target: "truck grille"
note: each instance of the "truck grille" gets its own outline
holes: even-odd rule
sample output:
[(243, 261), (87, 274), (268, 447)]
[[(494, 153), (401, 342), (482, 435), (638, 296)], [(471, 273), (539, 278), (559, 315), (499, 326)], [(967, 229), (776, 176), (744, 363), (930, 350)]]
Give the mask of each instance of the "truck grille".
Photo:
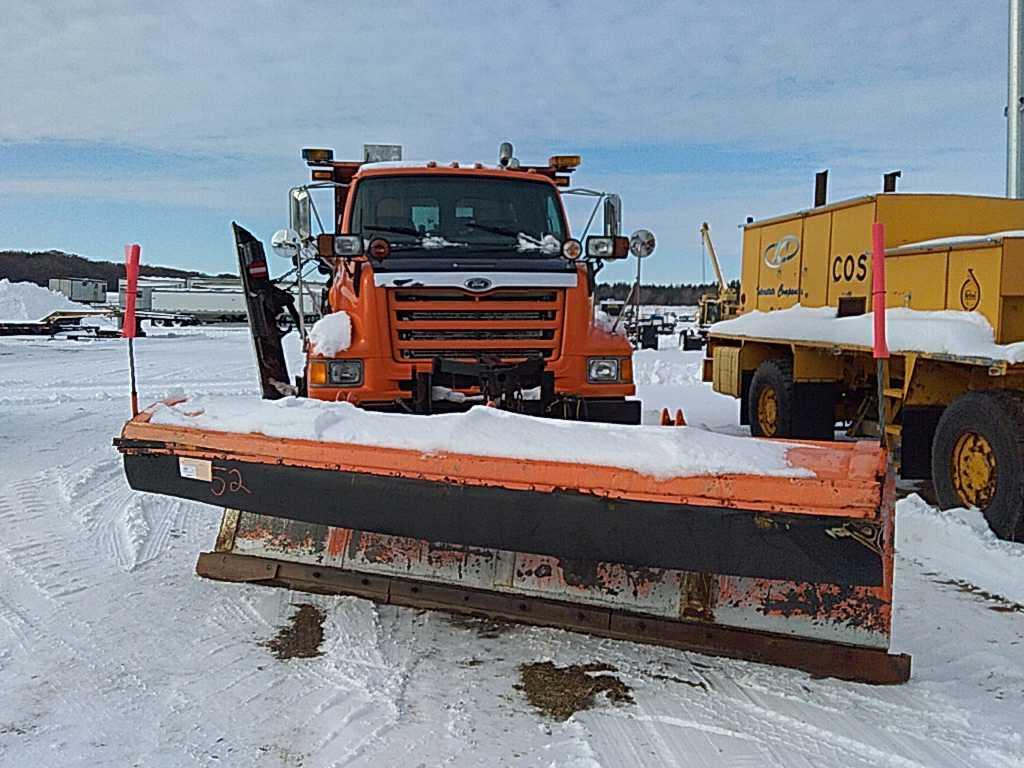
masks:
[(393, 355), (399, 361), (425, 360), (437, 357), (476, 359), (487, 356), (510, 360), (534, 357), (557, 359), (561, 344), (561, 333), (565, 291), (548, 289), (495, 290), (484, 294), (475, 294), (461, 290), (423, 288), (388, 291)]

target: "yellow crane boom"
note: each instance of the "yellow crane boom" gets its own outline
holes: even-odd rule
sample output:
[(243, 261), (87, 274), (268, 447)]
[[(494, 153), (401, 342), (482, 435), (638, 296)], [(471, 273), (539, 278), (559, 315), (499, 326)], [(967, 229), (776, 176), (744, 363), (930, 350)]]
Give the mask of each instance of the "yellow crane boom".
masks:
[(700, 229), (700, 233), (705, 247), (710, 257), (715, 273), (716, 279), (719, 289), (719, 298), (725, 300), (729, 298), (731, 293), (727, 283), (724, 278), (716, 252), (710, 236), (710, 230), (707, 222), (703, 222)]

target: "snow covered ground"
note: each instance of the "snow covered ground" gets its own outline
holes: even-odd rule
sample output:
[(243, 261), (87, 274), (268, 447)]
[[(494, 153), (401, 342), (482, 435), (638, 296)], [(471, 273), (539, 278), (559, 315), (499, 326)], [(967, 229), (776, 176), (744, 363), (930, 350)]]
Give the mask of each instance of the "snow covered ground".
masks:
[[(0, 351), (0, 766), (537, 766), (874, 766), (923, 767), (1024, 766), (1024, 546), (994, 541), (974, 513), (938, 513), (914, 496), (899, 503), (895, 649), (914, 655), (913, 679), (904, 686), (882, 688), (810, 678), (804, 673), (543, 629), (454, 621), (440, 614), (376, 605), (367, 601), (203, 581), (193, 574), (196, 555), (213, 544), (220, 511), (202, 505), (130, 492), (110, 440), (128, 413), (126, 349), (120, 341), (81, 342), (2, 339)], [(143, 402), (185, 392), (206, 397), (257, 393), (249, 343), (242, 329), (189, 329), (149, 336), (136, 344)], [(557, 723), (536, 712), (517, 688), (520, 664), (549, 659), (562, 664), (604, 662), (633, 690), (634, 703), (606, 703)], [(735, 401), (715, 395), (699, 381), (699, 354), (666, 349), (638, 353), (634, 369), (649, 407), (683, 407), (689, 424), (740, 435)], [(264, 645), (305, 601), (325, 610), (323, 656), (280, 661)]]

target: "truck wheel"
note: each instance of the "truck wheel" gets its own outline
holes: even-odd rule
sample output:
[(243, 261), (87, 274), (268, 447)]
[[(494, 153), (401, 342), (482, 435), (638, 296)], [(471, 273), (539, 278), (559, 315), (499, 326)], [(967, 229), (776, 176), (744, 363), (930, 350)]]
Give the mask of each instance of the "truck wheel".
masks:
[(1024, 394), (1000, 390), (973, 391), (962, 395), (946, 408), (938, 422), (932, 445), (932, 475), (939, 506), (944, 509), (973, 506), (981, 509), (990, 527), (999, 538), (1014, 541), (1024, 540)]
[(752, 435), (758, 437), (771, 437), (826, 440), (834, 439), (836, 393), (834, 385), (826, 383), (795, 384), (793, 380), (792, 362), (784, 358), (762, 361), (757, 368), (751, 381), (748, 399), (748, 416)]
[(792, 365), (790, 361), (782, 358), (763, 361), (756, 370), (751, 383), (748, 404), (751, 433), (756, 437), (793, 437), (794, 382), (792, 376)]

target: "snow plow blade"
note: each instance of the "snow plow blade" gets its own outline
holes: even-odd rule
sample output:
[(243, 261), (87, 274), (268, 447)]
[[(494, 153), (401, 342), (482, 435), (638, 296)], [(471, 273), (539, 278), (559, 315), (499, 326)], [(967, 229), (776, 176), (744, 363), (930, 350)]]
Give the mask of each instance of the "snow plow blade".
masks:
[(196, 571), (209, 578), (287, 586), (304, 590), (358, 595), (383, 602), (485, 615), (798, 668), (815, 674), (874, 683), (900, 683), (910, 678), (910, 657), (888, 653), (892, 603), (894, 489), (883, 451), (871, 443), (805, 443), (788, 448), (787, 460), (808, 476), (702, 475), (656, 479), (632, 470), (550, 461), (447, 454), (152, 424), (146, 411), (128, 423), (117, 441), (131, 488), (227, 507), (214, 551), (201, 555)]

